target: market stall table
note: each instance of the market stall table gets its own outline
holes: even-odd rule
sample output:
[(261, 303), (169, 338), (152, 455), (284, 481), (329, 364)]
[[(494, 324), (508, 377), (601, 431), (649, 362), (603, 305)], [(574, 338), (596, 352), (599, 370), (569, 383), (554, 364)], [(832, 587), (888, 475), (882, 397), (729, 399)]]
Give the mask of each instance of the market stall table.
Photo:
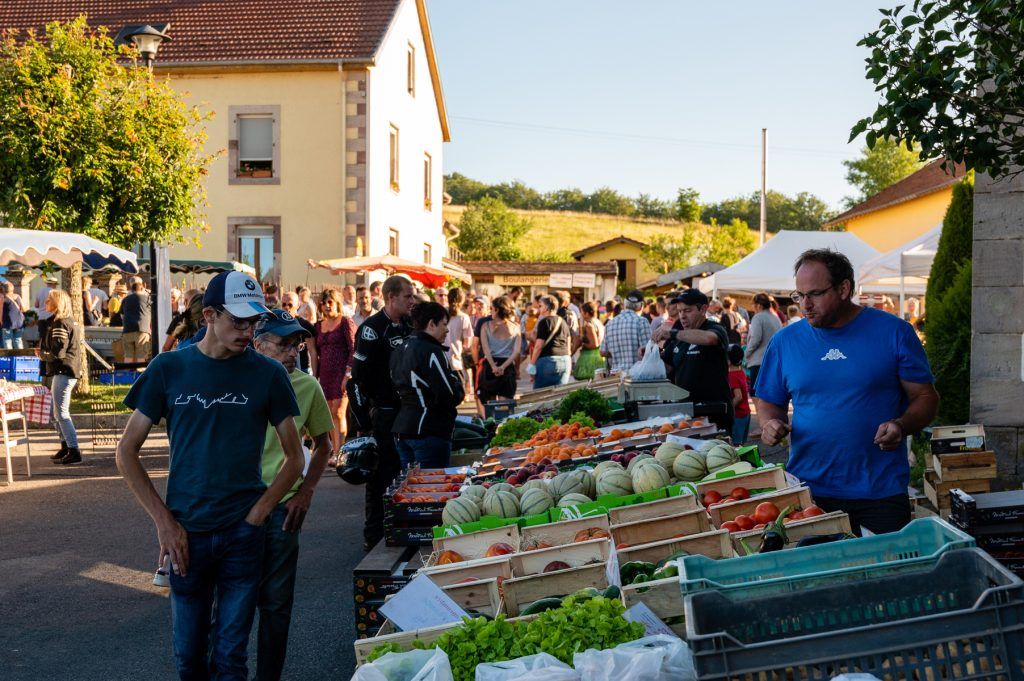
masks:
[[(20, 444), (25, 444), (26, 471), (27, 477), (31, 477), (31, 448), (28, 427), (29, 422), (45, 425), (49, 423), (52, 406), (52, 397), (49, 389), (42, 385), (1, 382), (0, 387), (0, 424), (2, 424), (3, 443), (5, 449), (7, 484), (13, 484), (13, 477), (11, 449)], [(22, 423), (22, 437), (11, 437), (12, 433), (9, 424), (19, 419)]]

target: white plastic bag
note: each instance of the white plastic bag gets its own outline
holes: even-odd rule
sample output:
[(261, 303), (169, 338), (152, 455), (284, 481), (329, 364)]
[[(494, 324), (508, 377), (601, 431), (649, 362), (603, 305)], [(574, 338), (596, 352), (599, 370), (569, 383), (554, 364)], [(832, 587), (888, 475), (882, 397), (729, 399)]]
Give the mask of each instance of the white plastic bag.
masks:
[(634, 380), (643, 381), (653, 381), (666, 379), (667, 375), (664, 363), (661, 359), (659, 349), (656, 343), (652, 341), (648, 341), (643, 358), (632, 366), (629, 370), (629, 377)]
[(478, 664), (475, 671), (475, 681), (580, 681), (580, 675), (570, 667), (553, 656), (543, 652), (513, 660), (491, 663)]
[(399, 653), (387, 653), (373, 662), (365, 664), (357, 669), (350, 681), (455, 681), (446, 653), (439, 648), (428, 650), (415, 650)]
[(657, 681), (670, 678), (674, 681), (697, 681), (691, 652), (685, 642), (674, 636), (656, 635), (646, 637), (602, 651), (592, 649), (574, 655), (574, 667), (581, 674), (581, 681)]

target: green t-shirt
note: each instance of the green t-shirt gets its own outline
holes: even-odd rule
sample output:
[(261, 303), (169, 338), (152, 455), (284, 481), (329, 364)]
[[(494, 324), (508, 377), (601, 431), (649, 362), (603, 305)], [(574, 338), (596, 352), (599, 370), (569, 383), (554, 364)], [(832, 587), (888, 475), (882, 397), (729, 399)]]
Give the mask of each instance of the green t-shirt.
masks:
[[(317, 379), (306, 373), (298, 370), (294, 370), (288, 375), (299, 406), (300, 415), (293, 418), (300, 436), (304, 431), (313, 438), (331, 431), (334, 426), (327, 401)], [(262, 463), (262, 477), (265, 484), (269, 486), (284, 464), (285, 458), (281, 443), (274, 427), (268, 427), (264, 443)], [(301, 475), (292, 488), (282, 499), (282, 503), (290, 499), (297, 492), (303, 481)]]

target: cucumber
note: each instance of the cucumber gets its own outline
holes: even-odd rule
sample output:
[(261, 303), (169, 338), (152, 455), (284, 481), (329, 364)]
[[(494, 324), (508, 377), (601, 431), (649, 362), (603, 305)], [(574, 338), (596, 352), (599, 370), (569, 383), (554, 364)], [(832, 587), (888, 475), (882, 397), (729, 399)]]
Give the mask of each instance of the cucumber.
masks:
[(520, 612), (520, 616), (532, 615), (561, 607), (563, 598), (555, 597), (548, 597), (539, 599), (530, 604)]

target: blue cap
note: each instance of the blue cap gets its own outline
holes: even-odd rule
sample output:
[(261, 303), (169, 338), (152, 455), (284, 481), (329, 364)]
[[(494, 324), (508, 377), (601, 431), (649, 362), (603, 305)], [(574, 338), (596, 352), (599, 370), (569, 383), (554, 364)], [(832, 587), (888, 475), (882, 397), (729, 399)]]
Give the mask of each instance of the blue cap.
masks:
[(309, 336), (311, 335), (296, 319), (293, 315), (286, 311), (276, 309), (271, 311), (269, 315), (263, 318), (257, 325), (255, 331), (255, 337), (268, 333), (283, 337), (287, 337), (296, 333), (300, 333)]
[(203, 301), (203, 307), (222, 307), (231, 315), (238, 318), (246, 318), (269, 313), (262, 289), (257, 281), (251, 276), (245, 273), (236, 271), (218, 273), (210, 282), (204, 294)]

